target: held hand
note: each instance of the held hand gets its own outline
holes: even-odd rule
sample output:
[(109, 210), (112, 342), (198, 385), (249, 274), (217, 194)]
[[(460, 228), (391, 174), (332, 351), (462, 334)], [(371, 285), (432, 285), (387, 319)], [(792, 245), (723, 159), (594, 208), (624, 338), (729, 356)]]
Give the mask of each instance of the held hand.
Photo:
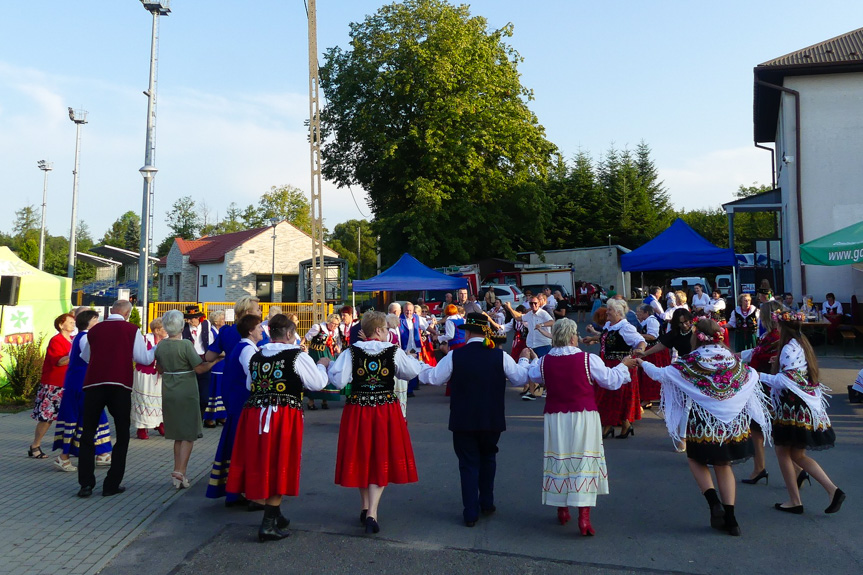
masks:
[(642, 350), (638, 349), (640, 350), (635, 350), (632, 355), (636, 358), (643, 358), (646, 354), (646, 350)]
[(325, 357), (321, 357), (316, 364), (324, 366), (325, 368), (329, 368), (328, 367), (331, 362), (330, 358)]
[(529, 348), (526, 348), (522, 350), (520, 354), (520, 358), (524, 358), (530, 360), (532, 355), (533, 355), (533, 351)]
[(628, 357), (626, 358), (625, 358), (621, 361), (625, 366), (629, 368), (633, 368), (639, 365), (639, 360), (633, 357)]

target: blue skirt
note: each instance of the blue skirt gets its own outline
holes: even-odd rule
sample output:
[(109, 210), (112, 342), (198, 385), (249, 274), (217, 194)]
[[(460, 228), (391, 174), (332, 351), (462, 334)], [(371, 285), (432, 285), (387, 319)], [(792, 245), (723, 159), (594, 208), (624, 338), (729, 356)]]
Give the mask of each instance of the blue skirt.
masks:
[(220, 440), (214, 459), (208, 485), (206, 491), (206, 497), (215, 499), (223, 497), (227, 495), (230, 499), (236, 499), (236, 495), (227, 494), (225, 488), (227, 483), (231, 457), (233, 449), (239, 418), (239, 414), (231, 414), (225, 413), (225, 422), (222, 429)]
[[(222, 395), (222, 387), (223, 373), (220, 371), (211, 371), (209, 390), (209, 396), (203, 419), (206, 423), (226, 419), (227, 414)], [(223, 366), (223, 362), (219, 362)], [(215, 368), (219, 368), (218, 364)]]
[[(63, 455), (78, 456), (83, 422), (79, 420), (83, 409), (83, 391), (70, 386), (64, 390), (56, 422), (54, 440), (52, 450), (61, 450)], [(96, 455), (102, 455), (112, 452), (110, 429), (107, 416), (104, 409), (101, 414), (94, 441)]]

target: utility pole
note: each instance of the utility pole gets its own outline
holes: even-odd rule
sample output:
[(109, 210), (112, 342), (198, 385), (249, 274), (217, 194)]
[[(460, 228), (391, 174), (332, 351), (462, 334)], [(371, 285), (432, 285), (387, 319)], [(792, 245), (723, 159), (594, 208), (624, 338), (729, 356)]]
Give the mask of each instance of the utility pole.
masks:
[(41, 220), (40, 239), (39, 251), (38, 268), (41, 272), (44, 267), (45, 233), (46, 207), (47, 205), (47, 188), (48, 172), (52, 171), (54, 164), (45, 160), (41, 160), (37, 162), (38, 168), (44, 172), (43, 194)]
[(358, 240), (357, 251), (357, 266), (356, 273), (357, 271), (356, 279), (361, 279), (361, 261), (360, 257), (361, 251), (361, 222), (358, 221), (357, 240)]
[(320, 87), (317, 54), (316, 23), (316, 0), (308, 0), (309, 79), (309, 129), (311, 181), (310, 196), (311, 196), (312, 260), (311, 294), (313, 319), (316, 323), (324, 321), (326, 314), (324, 287), (324, 268), (322, 206), (321, 189), (322, 185), (321, 164), (321, 133), (319, 97)]

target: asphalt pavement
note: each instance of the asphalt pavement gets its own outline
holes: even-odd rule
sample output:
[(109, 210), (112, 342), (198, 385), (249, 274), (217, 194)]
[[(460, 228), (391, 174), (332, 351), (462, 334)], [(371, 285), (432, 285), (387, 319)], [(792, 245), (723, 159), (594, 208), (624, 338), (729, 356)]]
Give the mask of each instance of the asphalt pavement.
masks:
[[(447, 428), (448, 402), (442, 389), (423, 386), (408, 403), (408, 423), (419, 473), (419, 483), (387, 487), (381, 502), (379, 535), (365, 535), (359, 521), (359, 492), (334, 485), (335, 452), (342, 404), (332, 404), (332, 409), (307, 412), (300, 496), (283, 502), (283, 512), (291, 519), (290, 538), (260, 544), (255, 537), (261, 514), (232, 509), (204, 497), (207, 470), (218, 439), (218, 430), (205, 430), (205, 438), (196, 444), (191, 464), (196, 481), (191, 489), (177, 492), (170, 488), (171, 442), (158, 438), (131, 442), (125, 494), (79, 500), (75, 475), (54, 471), (49, 461), (28, 460), (25, 453), (34, 425), (27, 412), (0, 416), (0, 479), (5, 490), (0, 512), (0, 574), (71, 573), (133, 574), (310, 573), (739, 573), (859, 573), (863, 567), (863, 534), (860, 529), (863, 492), (858, 486), (863, 466), (863, 404), (849, 405), (845, 388), (863, 365), (860, 359), (824, 358), (821, 377), (834, 391), (829, 411), (837, 434), (837, 448), (813, 455), (849, 497), (839, 514), (824, 515), (829, 497), (816, 483), (801, 490), (806, 514), (796, 517), (774, 511), (773, 504), (787, 498), (773, 452), (768, 452), (769, 485), (739, 485), (736, 510), (743, 533), (738, 539), (710, 529), (708, 508), (688, 470), (685, 456), (674, 452), (661, 418), (647, 410), (631, 438), (605, 440), (611, 494), (600, 497), (591, 518), (598, 535), (581, 538), (575, 522), (560, 527), (554, 508), (541, 505), (542, 433), (542, 400), (526, 402), (511, 388), (506, 403), (508, 428), (500, 442), (496, 488), (496, 513), (469, 529), (462, 524), (457, 462)], [(749, 475), (751, 462), (735, 469), (738, 479)]]

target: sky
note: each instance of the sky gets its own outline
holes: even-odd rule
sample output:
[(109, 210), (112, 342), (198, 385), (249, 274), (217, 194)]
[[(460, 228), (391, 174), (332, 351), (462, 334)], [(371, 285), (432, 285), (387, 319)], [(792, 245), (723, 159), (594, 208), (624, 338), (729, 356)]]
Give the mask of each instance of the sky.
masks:
[[(472, 14), (485, 17), (491, 30), (513, 22), (515, 35), (508, 41), (525, 59), (519, 66), (523, 85), (534, 91), (530, 105), (551, 140), (568, 159), (582, 149), (597, 160), (608, 147), (632, 148), (646, 141), (674, 207), (688, 210), (716, 206), (731, 200), (739, 185), (771, 184), (770, 153), (753, 147), (753, 66), (863, 26), (863, 1), (761, 2), (734, 0), (710, 3), (693, 1), (479, 0), (469, 3)], [(48, 177), (47, 228), (54, 235), (69, 234), (76, 130), (66, 108), (86, 109), (89, 121), (81, 130), (78, 213), (97, 241), (125, 211), (141, 212), (147, 100), (152, 19), (138, 0), (29, 0), (4, 11), (0, 31), (0, 230), (10, 233), (18, 208), (42, 205), (43, 178), (37, 160), (54, 162)], [(231, 201), (244, 208), (274, 186), (289, 184), (310, 192), (309, 153), (304, 121), (308, 116), (308, 39), (304, 0), (256, 0), (252, 2), (173, 0), (170, 15), (160, 18), (157, 116), (154, 238), (156, 245), (169, 233), (164, 214), (176, 199), (189, 195), (215, 219), (222, 217)], [(317, 0), (319, 60), (328, 47), (349, 45), (349, 25), (375, 12), (385, 2), (369, 0)], [(326, 226), (371, 215), (362, 189), (340, 189), (325, 180), (323, 187), (323, 213)]]

